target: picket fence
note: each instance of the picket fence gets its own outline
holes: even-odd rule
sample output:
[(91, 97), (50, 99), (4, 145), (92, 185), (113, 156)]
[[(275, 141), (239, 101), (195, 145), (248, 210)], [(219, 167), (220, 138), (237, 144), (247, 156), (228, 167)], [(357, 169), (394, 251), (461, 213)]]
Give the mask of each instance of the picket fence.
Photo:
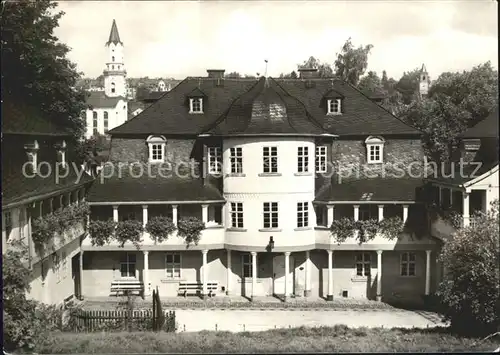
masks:
[[(73, 331), (78, 332), (115, 331), (149, 331), (153, 330), (153, 312), (150, 310), (88, 310), (78, 309), (72, 311), (70, 315), (70, 327)], [(164, 311), (165, 321), (162, 331), (171, 332), (176, 332), (176, 326), (175, 311)]]

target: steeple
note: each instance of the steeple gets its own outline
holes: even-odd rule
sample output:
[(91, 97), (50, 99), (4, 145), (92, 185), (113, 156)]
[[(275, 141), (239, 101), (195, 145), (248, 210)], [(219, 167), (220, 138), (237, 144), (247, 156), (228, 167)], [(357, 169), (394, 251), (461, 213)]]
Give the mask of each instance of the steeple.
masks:
[(107, 45), (111, 44), (109, 43), (114, 43), (115, 45), (119, 43), (123, 45), (123, 44), (120, 39), (116, 23), (115, 19), (113, 19), (112, 25), (108, 41), (106, 44)]
[(422, 64), (422, 67), (420, 71), (419, 82), (419, 96), (422, 98), (426, 97), (428, 93), (431, 81), (430, 80), (428, 73), (426, 69), (425, 64)]

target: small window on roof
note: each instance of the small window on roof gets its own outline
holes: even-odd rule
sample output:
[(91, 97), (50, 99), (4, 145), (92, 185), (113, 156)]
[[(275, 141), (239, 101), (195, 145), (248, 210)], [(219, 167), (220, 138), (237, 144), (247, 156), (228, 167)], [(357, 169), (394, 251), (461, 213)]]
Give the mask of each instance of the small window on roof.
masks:
[(199, 97), (195, 97), (197, 98), (190, 98), (190, 113), (203, 113), (203, 98)]
[(342, 101), (340, 98), (335, 98), (331, 99), (328, 99), (327, 102), (327, 114), (332, 115), (340, 114), (342, 113), (341, 109)]

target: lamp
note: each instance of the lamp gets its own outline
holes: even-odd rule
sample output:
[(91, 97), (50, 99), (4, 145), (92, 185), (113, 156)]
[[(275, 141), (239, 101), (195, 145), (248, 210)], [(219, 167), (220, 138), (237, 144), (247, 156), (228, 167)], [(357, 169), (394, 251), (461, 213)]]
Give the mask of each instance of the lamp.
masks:
[(268, 249), (271, 250), (274, 248), (274, 243), (273, 236), (270, 236), (268, 245)]

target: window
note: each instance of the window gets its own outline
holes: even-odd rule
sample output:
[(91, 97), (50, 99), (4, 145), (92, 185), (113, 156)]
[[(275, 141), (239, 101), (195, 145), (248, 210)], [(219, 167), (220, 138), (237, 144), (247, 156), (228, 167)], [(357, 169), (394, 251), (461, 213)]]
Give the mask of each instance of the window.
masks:
[(112, 57), (112, 62), (116, 61), (115, 60), (115, 57), (113, 55)]
[(190, 101), (190, 113), (203, 113), (203, 99), (201, 98), (191, 98)]
[(20, 240), (23, 240), (24, 238), (25, 224), (25, 208), (21, 207), (19, 210), (18, 218), (19, 234)]
[(401, 276), (415, 276), (416, 274), (416, 257), (415, 253), (409, 252), (405, 252), (401, 254), (401, 264), (400, 262), (401, 268)]
[(278, 165), (277, 147), (263, 147), (263, 172), (266, 173), (277, 173), (278, 169)]
[(308, 202), (300, 202), (298, 203), (297, 204), (297, 227), (308, 227)]
[(278, 203), (276, 202), (267, 202), (263, 204), (263, 227), (266, 228), (278, 228)]
[(230, 205), (231, 226), (233, 228), (243, 228), (244, 224), (243, 223), (243, 203), (237, 202), (231, 202)]
[(341, 114), (341, 99), (330, 99), (328, 100), (327, 101), (327, 114)]
[(98, 132), (98, 113), (95, 111), (93, 111), (93, 130), (94, 134), (97, 134)]
[(241, 146), (236, 148), (230, 148), (230, 155), (231, 173), (241, 173), (243, 172), (242, 165), (242, 150)]
[(370, 276), (371, 270), (371, 257), (370, 253), (358, 253), (356, 256), (356, 275), (359, 276), (365, 277)]
[(298, 166), (298, 171), (299, 173), (308, 172), (309, 161), (308, 160), (308, 147), (298, 147), (298, 162), (297, 160)]
[(112, 65), (112, 70), (114, 70), (114, 65)]
[(372, 219), (378, 220), (378, 206), (373, 204), (363, 204), (359, 206), (359, 220), (364, 221)]
[(115, 93), (115, 84), (113, 81), (111, 84), (111, 93)]
[(122, 258), (120, 265), (120, 269), (121, 277), (124, 278), (135, 278), (136, 276), (136, 254), (132, 253), (125, 253)]
[(316, 221), (317, 226), (327, 226), (328, 221), (327, 220), (327, 207), (324, 205), (318, 205), (315, 207)]
[(108, 129), (108, 112), (106, 111), (104, 111), (104, 133), (107, 133)]
[(149, 162), (152, 163), (159, 163), (164, 161), (165, 156), (166, 144), (166, 140), (164, 136), (150, 136), (147, 138), (147, 142), (149, 147)]
[(59, 282), (61, 281), (61, 271), (60, 258), (58, 254), (56, 253), (55, 252), (52, 256), (53, 266), (53, 270), (56, 277), (56, 281)]
[(219, 174), (221, 171), (222, 162), (221, 153), (221, 149), (218, 147), (208, 147), (208, 170), (210, 174)]
[(167, 253), (165, 257), (166, 278), (171, 279), (178, 279), (180, 278), (181, 268), (181, 255), (178, 253)]
[(252, 276), (252, 255), (250, 254), (243, 254), (242, 257), (242, 268), (243, 268), (242, 272), (243, 278), (251, 278)]
[(383, 161), (383, 153), (384, 139), (380, 137), (375, 137), (369, 136), (365, 141), (365, 142), (367, 149), (367, 163), (371, 164), (372, 163), (382, 163)]
[(4, 223), (3, 223), (6, 233), (6, 239), (8, 242), (11, 233), (12, 231), (12, 216), (10, 211), (6, 211), (5, 213), (4, 211)]
[(316, 163), (315, 161), (316, 168), (316, 172), (319, 173), (326, 173), (327, 171), (327, 147), (325, 146), (317, 146), (316, 149)]

